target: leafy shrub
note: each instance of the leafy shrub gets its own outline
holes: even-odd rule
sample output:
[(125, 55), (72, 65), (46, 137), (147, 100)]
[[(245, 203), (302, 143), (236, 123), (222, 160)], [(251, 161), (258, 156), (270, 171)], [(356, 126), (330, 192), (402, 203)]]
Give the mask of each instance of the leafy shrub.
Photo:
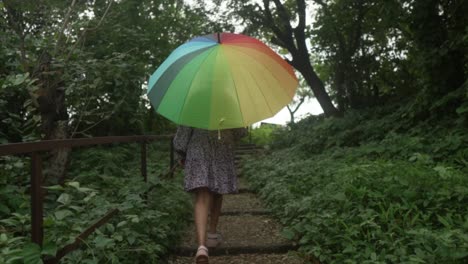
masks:
[(459, 171), (441, 164), (428, 166), (426, 160), (414, 158), (410, 161), (364, 160), (357, 162), (353, 159), (332, 157), (325, 154), (317, 156), (312, 159), (298, 159), (291, 152), (283, 151), (258, 162), (253, 161), (245, 166), (244, 170), (254, 188), (258, 190), (261, 196), (279, 217), (286, 228), (285, 233), (289, 238), (298, 240), (304, 253), (316, 256), (326, 263), (408, 263), (412, 262), (431, 263), (458, 263), (468, 256), (468, 211), (465, 205), (468, 204), (468, 179)]
[[(21, 187), (3, 192), (4, 188), (14, 186), (11, 182), (19, 175), (12, 173), (11, 167), (6, 181), (1, 184), (2, 191), (0, 196), (19, 201), (7, 205), (7, 210), (2, 210), (2, 218), (0, 226), (1, 263), (32, 263), (39, 260), (41, 256), (54, 255), (59, 248), (74, 241), (75, 237), (112, 209), (117, 208), (120, 212), (85, 240), (81, 248), (67, 255), (61, 262), (66, 263), (99, 263), (103, 262), (124, 263), (156, 263), (167, 254), (169, 249), (176, 243), (180, 234), (177, 230), (183, 230), (190, 213), (189, 198), (182, 188), (180, 175), (170, 180), (164, 180), (157, 176), (168, 170), (168, 144), (155, 143), (150, 145), (148, 152), (148, 173), (150, 184), (143, 183), (140, 173), (139, 146), (133, 145), (92, 148), (73, 152), (73, 160), (68, 176), (71, 180), (63, 186), (48, 186), (44, 207), (45, 216), (44, 221), (44, 245), (42, 249), (29, 242), (30, 222), (29, 196), (24, 193), (25, 189)], [(155, 187), (148, 194), (148, 201), (145, 195), (151, 185)]]
[(343, 118), (310, 117), (287, 130), (277, 131), (274, 136), (274, 152), (262, 158), (247, 161), (243, 168), (243, 174), (285, 226), (283, 233), (285, 237), (298, 241), (301, 253), (306, 256), (313, 255), (325, 263), (466, 263), (468, 259), (468, 203), (467, 153), (468, 137), (462, 115), (437, 120), (430, 118), (415, 122), (414, 118), (406, 119), (402, 114), (407, 105), (350, 112)]
[(252, 143), (260, 146), (264, 146), (271, 145), (273, 138), (273, 134), (276, 130), (281, 128), (278, 126), (265, 124), (257, 128), (253, 129), (252, 128), (249, 132), (250, 134), (242, 139), (243, 144), (244, 143)]

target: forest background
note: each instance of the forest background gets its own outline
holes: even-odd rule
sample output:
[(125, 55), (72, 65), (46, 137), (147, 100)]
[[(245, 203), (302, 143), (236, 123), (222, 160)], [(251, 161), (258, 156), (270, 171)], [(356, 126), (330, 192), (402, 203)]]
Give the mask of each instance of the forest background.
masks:
[[(269, 164), (268, 159), (247, 163), (245, 173), (286, 225), (285, 235), (301, 242), (304, 257), (314, 255), (327, 262), (351, 259), (360, 263), (364, 260), (395, 261), (396, 256), (408, 261), (462, 263), (468, 255), (468, 212), (460, 204), (467, 204), (468, 126), (468, 85), (466, 79), (468, 68), (468, 6), (464, 0), (410, 0), (370, 1), (314, 0), (213, 1), (151, 0), (69, 0), (44, 0), (36, 1), (2, 0), (0, 4), (0, 143), (118, 135), (164, 134), (173, 133), (176, 126), (155, 113), (147, 101), (145, 86), (149, 76), (174, 49), (194, 36), (225, 31), (238, 31), (261, 39), (276, 49), (295, 69), (302, 81), (301, 92), (291, 110), (304, 98), (314, 96), (323, 110), (323, 114), (291, 123), (284, 128), (258, 132), (254, 140), (268, 147), (286, 166)], [(120, 166), (123, 161), (131, 159), (135, 146), (131, 146), (111, 155), (104, 149), (93, 150), (87, 154), (62, 150), (46, 157), (48, 184), (66, 186), (72, 194), (64, 197), (59, 192), (49, 200), (59, 202), (59, 206), (51, 206), (49, 250), (26, 243), (29, 210), (26, 196), (29, 159), (22, 157), (2, 157), (1, 166), (0, 243), (5, 246), (1, 254), (5, 261), (51, 254), (63, 238), (57, 238), (70, 221), (98, 215), (105, 209), (83, 213), (87, 207), (103, 207), (101, 203), (78, 204), (78, 197), (98, 196), (110, 206), (118, 203), (110, 198), (112, 194), (101, 189), (108, 184), (123, 189), (122, 200), (135, 199), (126, 181), (117, 183), (105, 177), (97, 179), (93, 176), (109, 173), (124, 176), (132, 183), (130, 166)], [(122, 235), (114, 230), (118, 227), (134, 235), (126, 245), (132, 249), (137, 236), (145, 237), (145, 232), (137, 230), (139, 221), (153, 221), (155, 217), (162, 218), (160, 229), (170, 230), (181, 222), (165, 217), (167, 208), (157, 207), (143, 219), (130, 218), (143, 208), (127, 204), (130, 210), (126, 217), (94, 238), (93, 243), (102, 251), (81, 250), (82, 259), (126, 259), (125, 251), (110, 253), (109, 249), (122, 239)], [(149, 238), (140, 257), (164, 255), (170, 243), (153, 244)], [(344, 226), (329, 226), (329, 220), (342, 212), (343, 223), (356, 221), (356, 227), (348, 226), (350, 239), (339, 238)], [(325, 184), (335, 196), (312, 196), (309, 190)], [(396, 233), (402, 237), (400, 250), (390, 250), (388, 244)], [(333, 212), (312, 227), (308, 224), (324, 211)], [(414, 190), (399, 198), (386, 191), (402, 189)], [(167, 147), (158, 146), (153, 155), (164, 159)], [(93, 189), (79, 189), (75, 182), (93, 182)], [(375, 238), (384, 233), (377, 241), (387, 241), (376, 248), (369, 241)], [(107, 156), (109, 163), (97, 163), (92, 157)], [(188, 205), (183, 203), (177, 212), (187, 214)], [(173, 235), (167, 231), (161, 241), (171, 241)], [(410, 221), (407, 226), (387, 224)], [(378, 223), (380, 233), (373, 229), (372, 223)], [(298, 202), (285, 207), (288, 203), (279, 198)], [(340, 208), (344, 199), (352, 204)], [(376, 188), (384, 181), (385, 190)], [(304, 171), (307, 166), (319, 172)], [(160, 198), (170, 201), (174, 196)]]

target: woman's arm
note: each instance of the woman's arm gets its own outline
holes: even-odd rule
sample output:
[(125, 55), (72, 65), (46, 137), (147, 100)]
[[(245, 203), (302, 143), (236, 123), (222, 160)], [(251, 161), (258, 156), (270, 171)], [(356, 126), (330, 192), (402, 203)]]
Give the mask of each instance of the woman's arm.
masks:
[(180, 160), (185, 159), (187, 151), (188, 146), (190, 142), (193, 131), (193, 129), (189, 127), (183, 126), (179, 126), (175, 135), (173, 142), (175, 152), (178, 154)]

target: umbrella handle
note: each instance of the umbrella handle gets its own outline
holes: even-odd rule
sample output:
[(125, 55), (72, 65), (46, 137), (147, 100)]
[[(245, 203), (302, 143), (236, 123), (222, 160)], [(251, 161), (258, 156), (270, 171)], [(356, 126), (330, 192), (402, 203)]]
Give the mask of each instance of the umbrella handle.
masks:
[[(222, 124), (225, 120), (225, 118), (221, 118), (219, 122), (219, 126), (220, 128)], [(218, 130), (218, 140), (221, 140), (221, 133), (219, 127)]]

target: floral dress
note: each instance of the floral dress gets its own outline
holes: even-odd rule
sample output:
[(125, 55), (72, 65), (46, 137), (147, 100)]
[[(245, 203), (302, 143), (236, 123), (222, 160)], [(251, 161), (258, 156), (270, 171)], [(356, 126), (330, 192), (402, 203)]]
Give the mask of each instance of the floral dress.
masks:
[(235, 145), (240, 138), (246, 135), (246, 129), (232, 129), (217, 131), (211, 131), (183, 126), (179, 126), (174, 139), (174, 147), (180, 159), (185, 159), (185, 166), (184, 189), (190, 191), (202, 187), (206, 187), (211, 191), (220, 194), (237, 193), (237, 178), (234, 161), (234, 149)]

